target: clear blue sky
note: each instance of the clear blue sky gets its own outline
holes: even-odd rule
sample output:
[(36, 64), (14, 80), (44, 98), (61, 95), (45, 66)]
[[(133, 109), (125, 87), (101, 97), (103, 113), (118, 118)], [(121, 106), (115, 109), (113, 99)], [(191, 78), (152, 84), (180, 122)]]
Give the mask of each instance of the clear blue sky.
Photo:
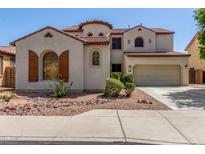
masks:
[(50, 25), (60, 29), (71, 25), (75, 25), (87, 20), (99, 19), (107, 21), (113, 24), (114, 28), (127, 28), (129, 24), (131, 27), (142, 23), (144, 26), (151, 27), (162, 27), (176, 32), (174, 40), (175, 50), (179, 51), (184, 50), (187, 44), (193, 36), (197, 31), (196, 23), (193, 18), (193, 13), (194, 9), (0, 9), (0, 45), (8, 45), (12, 41), (16, 39), (39, 29), (40, 28)]

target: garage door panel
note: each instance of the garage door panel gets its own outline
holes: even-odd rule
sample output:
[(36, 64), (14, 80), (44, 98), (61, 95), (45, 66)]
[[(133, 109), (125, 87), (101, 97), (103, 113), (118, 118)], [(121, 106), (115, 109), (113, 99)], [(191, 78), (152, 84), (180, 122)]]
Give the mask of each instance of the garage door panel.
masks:
[(145, 86), (169, 86), (180, 85), (180, 67), (176, 65), (138, 65), (134, 67), (134, 75), (135, 83), (136, 85)]

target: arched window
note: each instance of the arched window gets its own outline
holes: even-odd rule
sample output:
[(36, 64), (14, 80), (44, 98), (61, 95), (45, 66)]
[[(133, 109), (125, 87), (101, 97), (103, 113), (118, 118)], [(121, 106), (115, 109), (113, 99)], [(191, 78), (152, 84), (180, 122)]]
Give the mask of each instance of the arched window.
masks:
[(58, 72), (59, 66), (58, 57), (56, 53), (52, 52), (50, 52), (46, 53), (43, 57), (43, 80), (54, 80), (58, 79), (58, 76), (59, 72), (58, 74), (59, 70)]
[(92, 36), (94, 35), (90, 32), (86, 35), (88, 36)]
[(92, 54), (92, 65), (97, 66), (101, 65), (100, 64), (100, 53), (98, 51), (94, 51)]
[(103, 33), (99, 33), (99, 36), (104, 36), (104, 34)]
[(140, 37), (139, 37), (135, 39), (135, 47), (144, 47), (144, 42), (142, 38)]

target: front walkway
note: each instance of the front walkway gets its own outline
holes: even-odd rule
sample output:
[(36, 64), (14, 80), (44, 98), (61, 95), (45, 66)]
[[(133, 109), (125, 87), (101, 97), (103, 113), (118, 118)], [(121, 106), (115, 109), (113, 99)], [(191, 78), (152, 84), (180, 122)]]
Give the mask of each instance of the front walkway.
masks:
[(194, 85), (196, 86), (190, 86), (172, 87), (138, 87), (138, 88), (162, 103), (163, 103), (171, 108), (171, 109), (176, 110), (204, 110), (205, 108), (205, 86), (200, 86)]
[(205, 144), (205, 111), (174, 111), (134, 110), (91, 110), (91, 111), (74, 116), (4, 116), (0, 116), (0, 143), (3, 144), (74, 144)]

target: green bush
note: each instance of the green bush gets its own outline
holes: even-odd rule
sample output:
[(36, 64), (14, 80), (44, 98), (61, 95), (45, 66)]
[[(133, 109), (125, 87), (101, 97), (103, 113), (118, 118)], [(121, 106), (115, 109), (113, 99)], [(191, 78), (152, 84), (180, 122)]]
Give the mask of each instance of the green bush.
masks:
[(125, 84), (126, 90), (127, 97), (128, 96), (130, 96), (132, 92), (133, 92), (135, 88), (135, 84), (130, 82), (126, 82)]
[(62, 80), (57, 80), (57, 83), (53, 84), (50, 85), (51, 91), (53, 96), (57, 97), (58, 98), (65, 96), (68, 92), (73, 83), (74, 82), (68, 83), (67, 83)]
[(135, 84), (130, 82), (126, 82), (125, 85), (126, 89), (129, 89), (133, 91), (135, 88)]
[(6, 102), (10, 102), (10, 101), (13, 97), (15, 95), (2, 95), (4, 96), (0, 96), (0, 100), (1, 99)]
[(120, 72), (112, 72), (111, 74), (111, 78), (112, 78), (116, 79), (121, 80), (122, 73)]
[(125, 82), (134, 83), (134, 79), (132, 74), (124, 74), (122, 77), (121, 81), (125, 84), (127, 83)]
[(119, 96), (119, 94), (122, 88), (123, 90), (125, 87), (123, 83), (121, 81), (114, 78), (107, 78), (106, 83), (105, 91), (104, 94), (105, 96), (114, 97)]

